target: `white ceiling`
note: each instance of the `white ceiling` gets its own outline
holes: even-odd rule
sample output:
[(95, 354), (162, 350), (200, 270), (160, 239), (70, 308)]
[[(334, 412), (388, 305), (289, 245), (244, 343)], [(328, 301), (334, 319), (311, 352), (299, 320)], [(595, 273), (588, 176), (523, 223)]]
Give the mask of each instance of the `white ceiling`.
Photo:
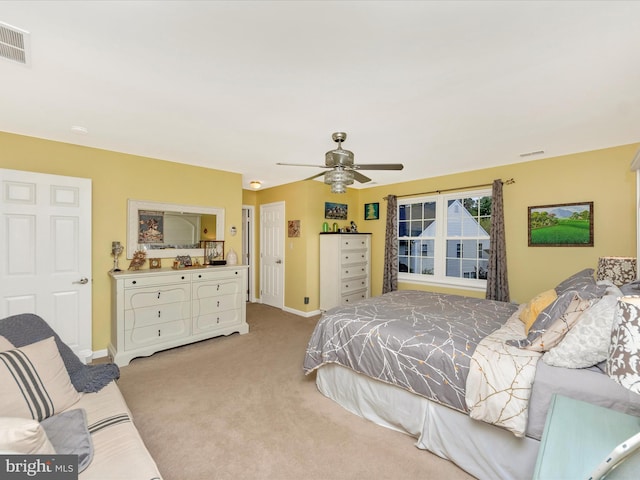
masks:
[[(324, 164), (324, 153), (335, 147), (330, 135), (338, 130), (349, 133), (344, 148), (354, 151), (356, 163), (405, 163), (402, 172), (364, 171), (374, 180), (367, 187), (631, 143), (640, 142), (640, 1), (495, 2), (385, 1), (1, 1), (0, 21), (30, 32), (32, 60), (28, 67), (0, 58), (0, 130), (20, 134), (242, 173), (244, 188), (254, 179), (269, 187), (306, 178), (323, 170), (317, 168), (276, 166), (276, 162)], [(70, 132), (73, 125), (87, 128), (85, 136)], [(540, 150), (546, 153), (523, 158), (519, 154)]]

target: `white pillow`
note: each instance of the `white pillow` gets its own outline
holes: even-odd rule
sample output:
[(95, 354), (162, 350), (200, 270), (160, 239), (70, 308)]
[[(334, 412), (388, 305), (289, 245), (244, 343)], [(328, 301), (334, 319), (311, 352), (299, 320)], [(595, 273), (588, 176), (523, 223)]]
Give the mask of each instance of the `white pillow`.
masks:
[(58, 350), (54, 337), (49, 338), (26, 346), (5, 351), (0, 353), (0, 412), (6, 416), (25, 418), (30, 418), (40, 421), (50, 416), (63, 411), (78, 401), (81, 397), (71, 383), (70, 378)]
[(0, 451), (5, 452), (10, 452), (14, 454), (40, 454), (45, 455), (57, 453), (48, 438), (45, 431), (37, 420), (12, 417), (0, 417)]
[(543, 361), (548, 365), (569, 368), (584, 368), (592, 366), (607, 359), (611, 337), (611, 332), (618, 296), (614, 295), (606, 295), (583, 312), (581, 318), (573, 328), (569, 330), (561, 342), (556, 346), (550, 349), (543, 357)]

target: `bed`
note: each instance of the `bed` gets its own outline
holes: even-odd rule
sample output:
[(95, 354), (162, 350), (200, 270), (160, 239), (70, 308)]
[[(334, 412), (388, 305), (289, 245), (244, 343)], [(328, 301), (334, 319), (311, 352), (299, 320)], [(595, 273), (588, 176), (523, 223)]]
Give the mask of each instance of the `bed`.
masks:
[[(559, 393), (640, 416), (640, 396), (614, 381), (602, 368), (607, 353), (617, 298), (622, 295), (620, 289), (606, 282), (595, 282), (592, 269), (584, 269), (523, 305), (446, 294), (409, 290), (393, 292), (326, 311), (318, 322), (307, 347), (303, 367), (306, 374), (316, 373), (316, 384), (321, 392), (353, 413), (381, 425), (414, 436), (417, 446), (450, 460), (478, 479), (528, 479), (532, 477), (547, 410), (553, 394)], [(597, 348), (580, 338), (582, 325), (597, 324), (600, 336)]]

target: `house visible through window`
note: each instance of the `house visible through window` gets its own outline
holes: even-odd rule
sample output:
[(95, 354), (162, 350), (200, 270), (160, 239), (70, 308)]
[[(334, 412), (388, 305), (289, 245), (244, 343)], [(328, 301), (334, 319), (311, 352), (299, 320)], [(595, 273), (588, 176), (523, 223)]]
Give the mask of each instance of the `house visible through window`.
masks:
[(399, 280), (411, 282), (440, 283), (483, 288), (486, 280), (490, 245), (489, 235), (491, 219), (491, 190), (461, 192), (398, 200), (398, 222)]

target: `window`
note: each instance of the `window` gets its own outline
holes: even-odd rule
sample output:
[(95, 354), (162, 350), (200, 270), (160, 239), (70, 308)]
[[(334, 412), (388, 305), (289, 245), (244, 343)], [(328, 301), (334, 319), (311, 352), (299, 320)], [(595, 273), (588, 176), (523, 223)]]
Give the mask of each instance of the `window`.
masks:
[(471, 192), (460, 192), (417, 198), (398, 200), (398, 224), (399, 280), (408, 282), (449, 284), (482, 289), (486, 284), (490, 242), (489, 234), (491, 219), (491, 190), (483, 190)]

